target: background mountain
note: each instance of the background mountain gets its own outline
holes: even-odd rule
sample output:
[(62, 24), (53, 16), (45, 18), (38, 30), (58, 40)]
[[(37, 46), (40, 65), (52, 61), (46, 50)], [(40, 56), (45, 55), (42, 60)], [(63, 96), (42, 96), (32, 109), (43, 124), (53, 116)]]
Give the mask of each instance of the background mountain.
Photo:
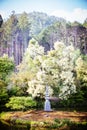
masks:
[(45, 13), (37, 12), (31, 12), (33, 13), (29, 13), (28, 16), (31, 26), (30, 27), (30, 35), (33, 36), (38, 35), (42, 30), (55, 23), (56, 22), (62, 22), (66, 21), (62, 18), (60, 18), (53, 16), (49, 16)]

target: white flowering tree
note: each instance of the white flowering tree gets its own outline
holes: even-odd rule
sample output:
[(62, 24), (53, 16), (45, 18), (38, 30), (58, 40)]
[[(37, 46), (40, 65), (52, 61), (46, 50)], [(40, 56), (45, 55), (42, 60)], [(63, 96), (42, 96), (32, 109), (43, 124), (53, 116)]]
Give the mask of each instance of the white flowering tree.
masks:
[(65, 98), (72, 93), (73, 93), (76, 91), (75, 80), (74, 72), (75, 66), (76, 54), (74, 49), (72, 45), (68, 46), (66, 46), (61, 42), (56, 42), (54, 45), (54, 50), (50, 50), (47, 54), (44, 54), (44, 48), (38, 44), (38, 43), (35, 39), (31, 39), (29, 43), (29, 46), (26, 51), (24, 55), (24, 57), (22, 63), (18, 66), (18, 70), (17, 74), (14, 74), (14, 76), (11, 76), (13, 82), (15, 85), (15, 83), (21, 87), (25, 87), (27, 84), (27, 92), (33, 96), (33, 97), (40, 96), (40, 95), (44, 96), (45, 92), (45, 88), (47, 84), (49, 87), (49, 91), (50, 95), (59, 97), (61, 98)]
[(44, 49), (41, 45), (40, 47), (39, 45), (35, 39), (31, 39), (29, 43), (29, 45), (25, 53), (23, 58), (22, 63), (19, 63), (21, 64), (17, 66), (18, 73), (17, 71), (17, 73), (13, 73), (10, 78), (12, 86), (17, 86), (21, 88), (27, 87), (28, 86), (28, 82), (31, 81), (35, 80), (34, 79), (36, 80), (36, 75), (39, 70), (40, 63), (39, 60), (42, 55), (44, 55)]
[(49, 51), (47, 55), (42, 55), (42, 56), (38, 54), (36, 57), (36, 60), (37, 58), (39, 62), (37, 62), (41, 64), (39, 64), (39, 68), (36, 74), (36, 77), (30, 81), (28, 83), (29, 87), (28, 92), (32, 94), (32, 96), (37, 96), (38, 94), (42, 94), (44, 95), (46, 85), (50, 86), (50, 95), (55, 95), (61, 97), (59, 98), (64, 98), (71, 94), (72, 93), (76, 91), (76, 88), (74, 80), (75, 78), (73, 74), (73, 71), (75, 66), (74, 62), (76, 58), (75, 51), (73, 47), (74, 46), (66, 46), (62, 43), (60, 42), (56, 42), (54, 45), (54, 50)]

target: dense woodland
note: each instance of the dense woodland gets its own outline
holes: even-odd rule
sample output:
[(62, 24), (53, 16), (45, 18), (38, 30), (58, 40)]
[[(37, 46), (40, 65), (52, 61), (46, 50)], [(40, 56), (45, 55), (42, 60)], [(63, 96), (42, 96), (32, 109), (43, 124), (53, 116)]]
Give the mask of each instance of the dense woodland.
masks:
[[(47, 14), (38, 12), (33, 12), (28, 14), (25, 12), (22, 14), (17, 14), (13, 11), (7, 20), (3, 20), (2, 16), (0, 14), (0, 105), (0, 109), (7, 109), (7, 108), (15, 110), (26, 110), (30, 108), (43, 108), (44, 99), (45, 93), (45, 88), (48, 84), (51, 98), (50, 99), (52, 103), (52, 107), (56, 108), (61, 107), (83, 108), (86, 109), (87, 107), (87, 50), (87, 18), (83, 24), (76, 21), (72, 23), (62, 18), (58, 18), (53, 16), (48, 16)], [(57, 97), (57, 101), (56, 98), (54, 98)]]
[(9, 57), (13, 57), (16, 65), (17, 65), (22, 61), (23, 55), (27, 47), (28, 47), (29, 41), (32, 37), (36, 39), (39, 43), (41, 45), (45, 47), (45, 51), (47, 52), (48, 50), (53, 49), (54, 43), (54, 42), (58, 41), (62, 41), (63, 42), (67, 45), (73, 44), (74, 47), (80, 49), (82, 53), (86, 54), (87, 52), (87, 28), (86, 30), (87, 24), (87, 19), (85, 20), (83, 24), (81, 24), (76, 21), (73, 23), (68, 22), (64, 19), (63, 18), (59, 18), (52, 16), (48, 16), (47, 14), (38, 12), (33, 12), (28, 14), (24, 12), (23, 14), (16, 15), (14, 11), (12, 13), (7, 20), (3, 20), (3, 23), (0, 29), (0, 56), (1, 56), (5, 53), (6, 55), (7, 53)]

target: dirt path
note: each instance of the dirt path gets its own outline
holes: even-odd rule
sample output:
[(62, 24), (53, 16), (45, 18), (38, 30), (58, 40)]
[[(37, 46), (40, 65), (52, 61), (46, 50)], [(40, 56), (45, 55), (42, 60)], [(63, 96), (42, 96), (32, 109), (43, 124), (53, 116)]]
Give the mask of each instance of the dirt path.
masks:
[(60, 119), (69, 119), (73, 121), (81, 121), (79, 122), (87, 121), (87, 112), (75, 112), (61, 111), (56, 111), (48, 112), (42, 111), (30, 110), (32, 111), (20, 112), (11, 112), (10, 115), (11, 118), (17, 118), (34, 121), (51, 121), (55, 119), (55, 118)]

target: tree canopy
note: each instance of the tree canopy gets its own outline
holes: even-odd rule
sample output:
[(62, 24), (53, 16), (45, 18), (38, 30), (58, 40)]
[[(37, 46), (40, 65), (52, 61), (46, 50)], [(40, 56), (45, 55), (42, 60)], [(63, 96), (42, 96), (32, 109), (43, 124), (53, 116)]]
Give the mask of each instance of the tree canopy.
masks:
[(38, 42), (33, 39), (32, 39), (29, 44), (29, 46), (26, 51), (22, 62), (18, 67), (18, 72), (11, 77), (12, 82), (20, 87), (26, 86), (27, 84), (27, 89), (26, 91), (34, 97), (38, 96), (39, 94), (44, 96), (45, 92), (45, 88), (47, 84), (49, 87), (50, 95), (54, 95), (60, 97), (60, 98), (64, 98), (71, 94), (76, 92), (75, 78), (74, 74), (75, 62), (79, 55), (72, 45), (68, 46), (66, 46), (61, 42), (56, 42), (54, 45), (54, 50), (51, 50), (46, 53), (48, 54), (44, 54), (44, 48), (38, 44)]

